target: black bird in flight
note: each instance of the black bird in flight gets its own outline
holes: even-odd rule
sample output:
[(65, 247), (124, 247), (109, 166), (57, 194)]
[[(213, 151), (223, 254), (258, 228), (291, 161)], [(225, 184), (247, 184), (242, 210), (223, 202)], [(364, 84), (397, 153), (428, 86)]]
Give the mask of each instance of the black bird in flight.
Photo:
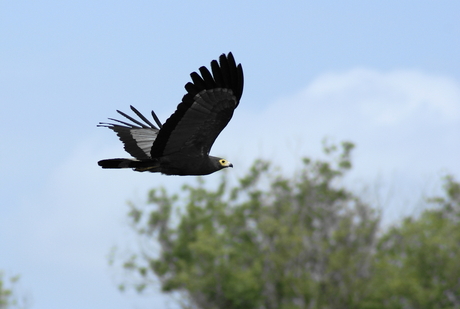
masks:
[(234, 167), (231, 163), (225, 159), (208, 155), (215, 140), (231, 119), (235, 108), (238, 106), (243, 90), (243, 72), (241, 64), (236, 65), (234, 58), (231, 52), (227, 55), (223, 54), (219, 57), (219, 62), (214, 59), (211, 63), (211, 72), (204, 66), (199, 68), (200, 74), (194, 72), (190, 74), (192, 81), (185, 85), (186, 93), (177, 109), (163, 125), (152, 110), (152, 115), (157, 127), (131, 105), (131, 109), (141, 120), (137, 120), (118, 110), (116, 111), (133, 123), (108, 118), (116, 123), (100, 123), (98, 126), (111, 128), (116, 133), (124, 144), (124, 149), (136, 159), (119, 158), (102, 160), (98, 162), (99, 167), (111, 169), (128, 168), (141, 172), (158, 172), (168, 175), (207, 175), (227, 167)]

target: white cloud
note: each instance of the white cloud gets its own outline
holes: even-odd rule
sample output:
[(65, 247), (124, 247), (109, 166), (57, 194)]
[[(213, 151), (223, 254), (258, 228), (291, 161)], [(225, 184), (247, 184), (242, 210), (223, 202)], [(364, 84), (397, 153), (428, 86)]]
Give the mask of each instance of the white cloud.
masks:
[[(458, 168), (454, 163), (460, 155), (459, 150), (460, 106), (460, 83), (445, 77), (432, 76), (418, 72), (401, 70), (387, 73), (382, 73), (366, 69), (355, 69), (347, 72), (324, 74), (316, 79), (298, 94), (277, 101), (266, 110), (256, 115), (237, 111), (232, 122), (231, 130), (224, 131), (225, 137), (233, 139), (224, 143), (232, 146), (232, 155), (237, 157), (244, 153), (256, 158), (260, 155), (275, 159), (285, 167), (294, 156), (309, 155), (318, 155), (320, 142), (326, 136), (341, 140), (347, 139), (357, 143), (356, 153), (362, 160), (367, 161), (366, 167), (370, 174), (387, 170), (436, 171), (440, 168)], [(366, 162), (356, 161), (359, 165)], [(446, 152), (449, 156), (441, 156)]]
[(314, 101), (332, 100), (338, 102), (344, 100), (347, 105), (357, 105), (359, 112), (368, 117), (377, 123), (390, 125), (405, 121), (408, 117), (415, 116), (417, 111), (434, 112), (446, 120), (455, 121), (460, 119), (460, 89), (457, 82), (443, 76), (433, 76), (414, 71), (401, 70), (383, 73), (367, 69), (356, 69), (343, 73), (332, 73), (322, 75), (306, 88), (302, 95), (306, 99)]

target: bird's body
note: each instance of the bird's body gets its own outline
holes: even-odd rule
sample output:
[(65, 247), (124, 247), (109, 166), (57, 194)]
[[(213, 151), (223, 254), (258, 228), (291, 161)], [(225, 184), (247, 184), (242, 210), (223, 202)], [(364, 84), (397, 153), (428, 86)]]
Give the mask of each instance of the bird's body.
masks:
[(103, 168), (132, 168), (136, 171), (158, 172), (168, 175), (207, 175), (224, 168), (234, 166), (226, 160), (208, 155), (215, 140), (231, 119), (235, 108), (237, 107), (243, 91), (243, 73), (241, 63), (237, 66), (231, 52), (227, 55), (221, 55), (218, 63), (215, 59), (211, 63), (211, 73), (205, 66), (199, 69), (201, 76), (194, 71), (191, 75), (192, 81), (184, 85), (187, 91), (177, 109), (163, 125), (152, 110), (152, 116), (157, 126), (153, 124), (135, 108), (131, 106), (132, 111), (144, 122), (137, 120), (122, 112), (116, 111), (135, 124), (113, 119), (109, 119), (118, 123), (100, 123), (100, 126), (107, 127), (115, 131), (124, 145), (125, 150), (137, 159), (108, 159), (99, 161), (98, 164)]

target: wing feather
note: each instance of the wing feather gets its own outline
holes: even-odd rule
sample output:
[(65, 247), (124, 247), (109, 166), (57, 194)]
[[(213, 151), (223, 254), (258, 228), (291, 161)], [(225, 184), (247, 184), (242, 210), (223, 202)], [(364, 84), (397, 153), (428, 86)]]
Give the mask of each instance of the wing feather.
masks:
[(199, 75), (198, 73), (194, 72), (193, 71), (190, 75), (192, 79), (194, 85), (199, 89), (206, 89), (206, 85), (204, 81)]
[[(123, 112), (117, 110), (118, 113), (134, 123), (133, 124), (120, 120), (109, 118), (111, 120), (118, 123), (109, 123), (101, 122), (98, 126), (111, 128), (118, 135), (120, 140), (123, 142), (125, 150), (134, 157), (140, 160), (151, 159), (151, 152), (152, 146), (158, 135), (159, 129), (154, 125), (143, 115), (136, 109), (132, 105), (131, 108), (144, 123), (130, 116)], [(152, 110), (152, 117), (154, 114), (154, 120), (161, 128), (161, 123)]]
[(203, 77), (203, 79), (206, 84), (205, 90), (206, 89), (210, 89), (217, 88), (216, 82), (214, 80), (211, 74), (207, 68), (203, 66), (198, 69)]
[(154, 112), (152, 109), (151, 114), (159, 128), (160, 128), (161, 130), (162, 126), (161, 122), (157, 116)]
[[(148, 126), (135, 119), (121, 111), (117, 110), (117, 112), (131, 121), (135, 123), (141, 127), (144, 128), (148, 128)], [(121, 122), (120, 120), (119, 122)]]
[[(135, 108), (131, 105), (130, 106), (131, 110), (136, 113), (136, 115), (140, 118), (152, 128), (158, 129), (143, 115)], [(153, 111), (152, 110), (152, 114), (156, 116)], [(158, 123), (157, 118), (156, 120), (154, 116), (155, 121)]]
[(215, 60), (214, 59), (211, 63), (211, 67), (213, 76), (217, 87), (224, 87), (224, 80), (223, 78), (221, 69), (217, 61)]
[(208, 154), (215, 140), (231, 119), (234, 110), (238, 105), (243, 89), (243, 73), (241, 65), (236, 65), (233, 54), (221, 55), (218, 62), (214, 59), (211, 63), (212, 74), (204, 66), (199, 69), (201, 76), (194, 71), (191, 75), (192, 82), (185, 85), (186, 93), (176, 110), (164, 124), (157, 137), (152, 147), (151, 156), (153, 158), (180, 152), (192, 156), (200, 156)]
[(198, 93), (200, 90), (200, 88), (194, 84), (190, 82), (189, 82), (183, 87), (187, 90), (188, 94), (184, 95), (187, 96), (192, 93)]

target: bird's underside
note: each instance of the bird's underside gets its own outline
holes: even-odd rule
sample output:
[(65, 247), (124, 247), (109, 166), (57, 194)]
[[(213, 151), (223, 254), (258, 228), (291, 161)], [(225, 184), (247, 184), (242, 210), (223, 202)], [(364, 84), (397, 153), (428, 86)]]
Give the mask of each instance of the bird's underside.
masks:
[(234, 109), (238, 106), (243, 90), (243, 74), (241, 64), (237, 66), (231, 53), (221, 55), (218, 63), (215, 59), (211, 63), (211, 73), (205, 66), (199, 69), (201, 76), (194, 71), (191, 75), (192, 81), (184, 85), (187, 91), (177, 109), (163, 125), (152, 110), (152, 115), (155, 125), (131, 105), (131, 109), (141, 120), (136, 119), (120, 111), (116, 111), (130, 122), (109, 118), (114, 123), (100, 123), (99, 126), (107, 127), (113, 130), (124, 144), (124, 149), (136, 159), (119, 158), (102, 160), (97, 163), (102, 167), (110, 169), (131, 168), (140, 172), (157, 172), (168, 175), (206, 175), (233, 165), (225, 159), (209, 156), (209, 152), (215, 140), (231, 119)]

